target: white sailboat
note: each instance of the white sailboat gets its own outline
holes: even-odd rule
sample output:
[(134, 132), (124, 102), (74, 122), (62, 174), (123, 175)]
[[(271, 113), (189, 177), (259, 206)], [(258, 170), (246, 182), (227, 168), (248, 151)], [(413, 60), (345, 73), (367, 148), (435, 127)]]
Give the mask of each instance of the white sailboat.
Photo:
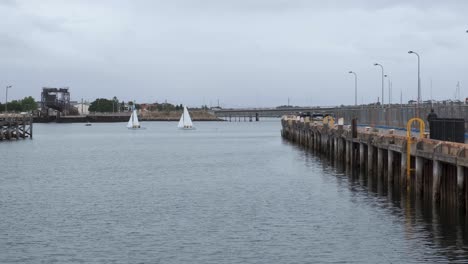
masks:
[(130, 129), (143, 129), (145, 128), (141, 127), (140, 123), (139, 123), (136, 109), (134, 109), (127, 124), (127, 128)]
[(178, 128), (181, 129), (188, 130), (192, 130), (196, 128), (194, 127), (189, 113), (186, 106), (184, 106), (183, 114), (182, 114), (178, 124)]

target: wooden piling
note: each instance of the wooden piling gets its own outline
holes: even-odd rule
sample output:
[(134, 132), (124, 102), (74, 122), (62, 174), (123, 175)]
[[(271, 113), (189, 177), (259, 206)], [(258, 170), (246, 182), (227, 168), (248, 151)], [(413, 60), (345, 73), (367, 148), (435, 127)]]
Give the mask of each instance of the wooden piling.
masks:
[(373, 164), (374, 160), (373, 159), (373, 155), (374, 147), (369, 144), (368, 147), (368, 151), (367, 170), (369, 175), (372, 174), (373, 170)]
[(458, 165), (457, 168), (457, 196), (458, 204), (459, 208), (464, 208), (465, 206), (465, 168), (462, 166)]
[(402, 152), (401, 156), (400, 175), (400, 183), (403, 188), (404, 188), (410, 183), (407, 183), (407, 164), (406, 153)]
[(394, 151), (390, 150), (388, 150), (387, 162), (388, 164), (388, 178), (387, 180), (388, 184), (393, 184), (394, 170)]
[[(389, 135), (367, 131), (357, 131), (357, 135), (352, 135), (350, 128), (324, 126), (306, 121), (300, 121), (295, 118), (290, 120), (283, 120), (282, 136), (309, 149), (315, 150), (324, 156), (333, 160), (337, 165), (339, 160), (345, 162), (347, 170), (358, 164), (360, 168), (368, 171), (367, 184), (370, 189), (385, 195), (385, 184), (389, 185), (387, 195), (397, 195), (396, 191), (404, 189), (409, 190), (426, 200), (445, 206), (458, 206), (463, 209), (467, 208), (468, 195), (467, 190), (468, 184), (464, 177), (468, 172), (468, 148), (465, 144), (446, 142), (424, 139), (413, 138), (415, 144), (407, 150), (407, 137), (396, 135)], [(1, 128), (0, 137), (7, 137), (9, 133), (6, 128)], [(411, 177), (407, 177), (407, 166), (414, 168)], [(411, 151), (411, 163), (407, 164), (407, 151)], [(14, 130), (12, 136), (16, 135)]]
[(359, 143), (359, 165), (362, 170), (365, 166), (365, 148), (364, 143), (360, 142), (362, 143)]
[(33, 121), (31, 115), (7, 114), (2, 114), (0, 117), (0, 140), (10, 140), (14, 139), (16, 140), (28, 138), (32, 139), (33, 125)]
[(377, 153), (378, 154), (377, 159), (377, 173), (379, 177), (382, 175), (383, 175), (383, 150), (382, 148), (378, 148)]
[(439, 203), (440, 201), (440, 193), (441, 173), (441, 162), (437, 160), (434, 160), (433, 163), (433, 183), (432, 198), (434, 203)]
[(419, 198), (420, 197), (423, 195), (423, 167), (424, 161), (422, 157), (418, 157), (418, 155), (415, 160), (415, 168), (416, 182), (415, 186), (416, 190), (416, 194)]

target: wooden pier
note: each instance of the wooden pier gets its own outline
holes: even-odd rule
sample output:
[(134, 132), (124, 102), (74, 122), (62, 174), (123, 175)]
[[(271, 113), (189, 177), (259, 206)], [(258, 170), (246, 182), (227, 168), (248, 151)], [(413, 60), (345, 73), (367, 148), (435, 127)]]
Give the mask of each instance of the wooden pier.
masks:
[[(424, 137), (409, 137), (391, 130), (378, 130), (371, 128), (361, 128), (332, 124), (327, 124), (321, 121), (312, 121), (295, 117), (287, 117), (282, 119), (282, 137), (302, 146), (309, 151), (322, 155), (335, 162), (353, 170), (357, 170), (361, 173), (367, 175), (367, 180), (380, 184), (380, 188), (387, 185), (389, 195), (395, 190), (410, 194), (418, 199), (431, 202), (437, 206), (454, 207), (468, 213), (468, 182), (466, 178), (468, 174), (468, 144), (432, 140)], [(408, 165), (410, 170), (408, 175)]]
[(0, 141), (24, 139), (28, 138), (33, 139), (33, 120), (31, 115), (27, 114), (0, 114)]

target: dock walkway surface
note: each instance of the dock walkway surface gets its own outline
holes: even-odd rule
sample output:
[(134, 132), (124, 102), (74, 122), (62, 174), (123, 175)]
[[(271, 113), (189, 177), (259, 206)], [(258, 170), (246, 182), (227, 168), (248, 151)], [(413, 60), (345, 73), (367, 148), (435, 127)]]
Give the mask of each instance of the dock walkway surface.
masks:
[(282, 129), (281, 133), (284, 138), (317, 153), (322, 154), (337, 162), (343, 163), (350, 168), (366, 172), (369, 177), (387, 183), (390, 188), (394, 188), (413, 193), (418, 197), (429, 200), (437, 204), (442, 204), (460, 208), (467, 212), (468, 197), (467, 188), (468, 183), (465, 179), (468, 174), (468, 144), (442, 141), (419, 137), (413, 132), (409, 140), (401, 130), (396, 131), (385, 129), (377, 130), (358, 127), (354, 134), (350, 126), (329, 124), (318, 121), (299, 120), (295, 116), (282, 118)]

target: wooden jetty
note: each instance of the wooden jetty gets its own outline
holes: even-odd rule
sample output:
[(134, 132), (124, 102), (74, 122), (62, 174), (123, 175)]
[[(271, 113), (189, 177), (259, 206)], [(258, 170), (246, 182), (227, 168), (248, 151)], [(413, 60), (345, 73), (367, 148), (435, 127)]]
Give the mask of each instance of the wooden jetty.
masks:
[(384, 184), (389, 188), (388, 192), (398, 190), (405, 193), (409, 193), (415, 197), (439, 206), (459, 208), (468, 213), (468, 182), (466, 178), (468, 174), (468, 144), (450, 142), (434, 140), (423, 137), (415, 137), (411, 133), (407, 136), (392, 130), (379, 130), (372, 128), (360, 128), (319, 121), (315, 121), (294, 116), (282, 118), (282, 135), (285, 139), (301, 145), (307, 150), (325, 156), (335, 162), (367, 175), (367, 180)]
[(28, 138), (33, 139), (33, 120), (31, 115), (27, 114), (0, 114), (0, 141), (11, 140), (15, 140)]

